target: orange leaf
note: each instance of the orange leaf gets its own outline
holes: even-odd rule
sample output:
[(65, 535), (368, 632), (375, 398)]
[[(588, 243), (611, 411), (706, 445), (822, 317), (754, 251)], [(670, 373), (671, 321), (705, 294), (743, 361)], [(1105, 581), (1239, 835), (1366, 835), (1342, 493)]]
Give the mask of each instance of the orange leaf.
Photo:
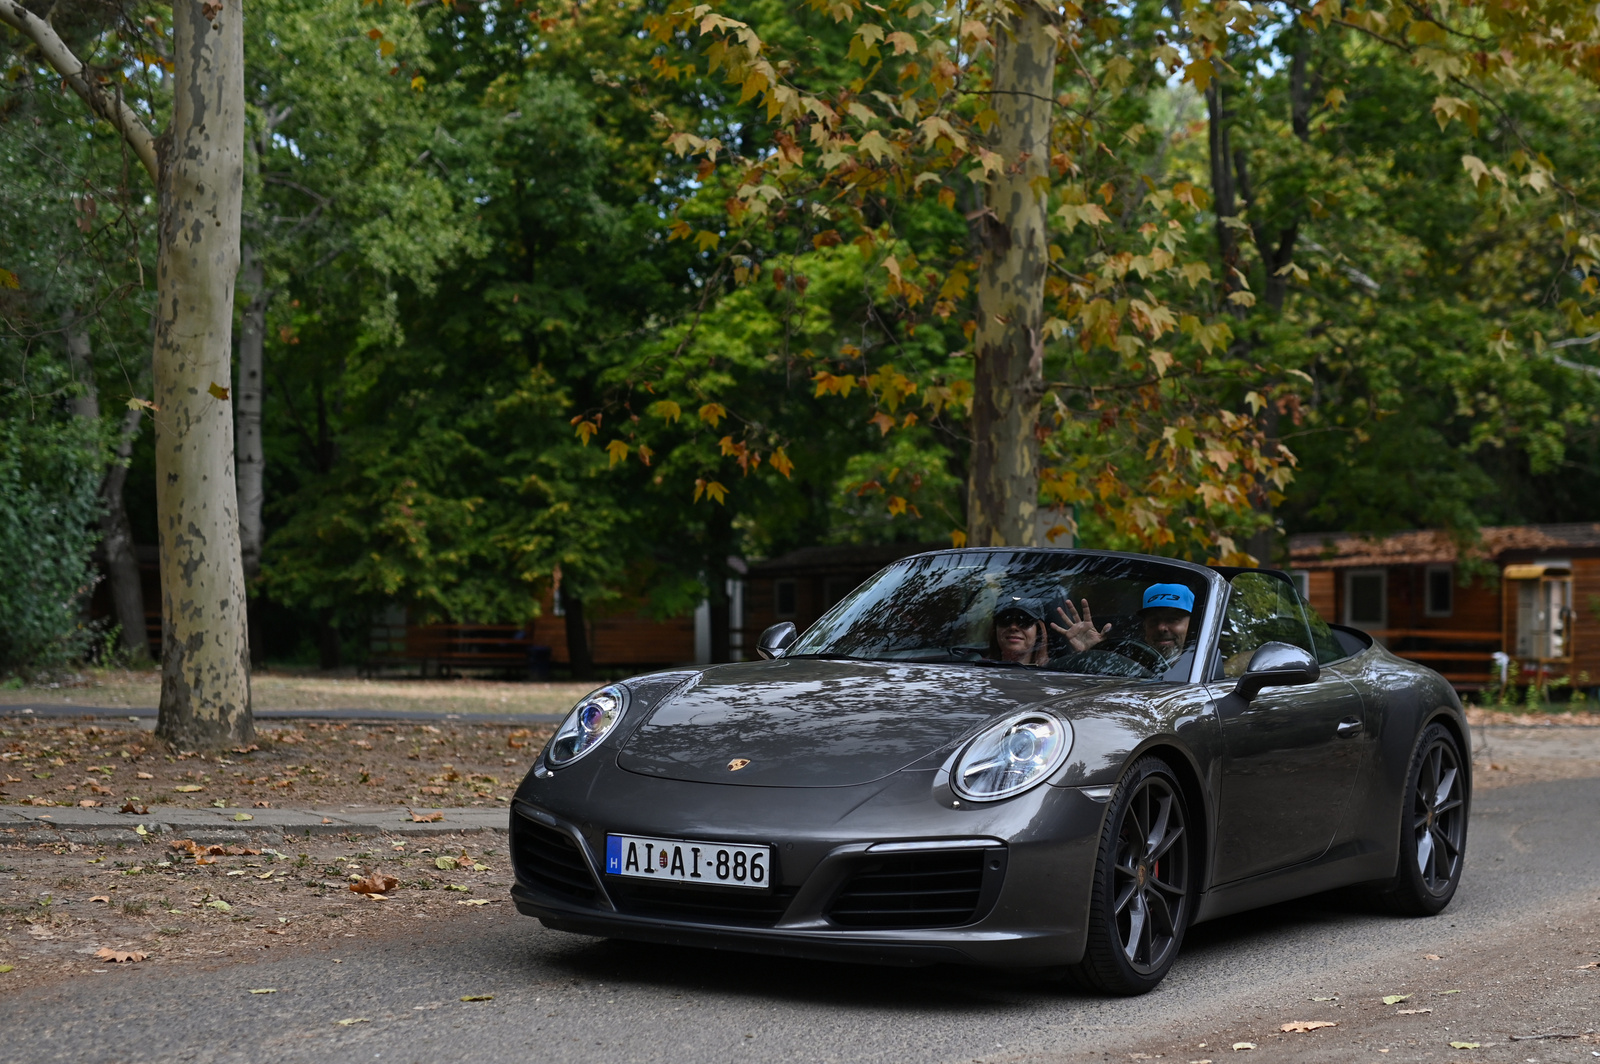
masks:
[(787, 479), (790, 475), (794, 465), (781, 446), (771, 456), (770, 463), (773, 468)]
[(699, 418), (714, 428), (719, 424), (720, 420), (727, 416), (727, 411), (721, 404), (713, 402), (702, 406), (698, 412)]
[(893, 417), (882, 411), (878, 411), (873, 417), (869, 419), (869, 423), (876, 425), (880, 428), (881, 434), (886, 435), (891, 428), (895, 427), (896, 421)]
[(394, 877), (373, 872), (349, 886), (349, 890), (356, 893), (372, 895), (383, 895), (399, 887), (399, 881)]
[(221, 400), (228, 400), (230, 396), (230, 392), (228, 388), (213, 382), (209, 386), (207, 390), (214, 397)]
[(960, 548), (966, 546), (967, 542), (967, 536), (965, 532), (961, 530), (952, 530), (950, 535), (951, 539), (952, 548)]
[(444, 820), (444, 816), (441, 810), (427, 814), (420, 814), (408, 809), (412, 822), (417, 823), (427, 823), (440, 822)]
[(113, 950), (107, 947), (97, 951), (94, 956), (99, 959), (115, 963), (137, 963), (147, 958), (148, 954), (142, 952)]

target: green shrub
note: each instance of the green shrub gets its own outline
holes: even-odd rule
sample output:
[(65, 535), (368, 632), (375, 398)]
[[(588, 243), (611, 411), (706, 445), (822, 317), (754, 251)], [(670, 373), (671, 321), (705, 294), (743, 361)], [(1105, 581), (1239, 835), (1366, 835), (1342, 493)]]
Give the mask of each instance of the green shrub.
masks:
[(0, 403), (0, 674), (39, 672), (65, 667), (81, 659), (94, 638), (83, 611), (96, 578), (89, 558), (99, 537), (97, 521), (101, 506), (98, 494), (104, 454), (97, 424), (70, 417), (27, 417), (22, 404)]

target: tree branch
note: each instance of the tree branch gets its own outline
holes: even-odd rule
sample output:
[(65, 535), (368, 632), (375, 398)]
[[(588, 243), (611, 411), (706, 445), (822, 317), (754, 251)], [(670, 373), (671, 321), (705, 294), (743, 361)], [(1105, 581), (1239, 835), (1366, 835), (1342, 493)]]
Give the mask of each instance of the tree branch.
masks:
[(95, 115), (109, 122), (119, 133), (144, 165), (154, 184), (159, 184), (159, 169), (154, 136), (119, 94), (109, 94), (93, 79), (93, 75), (62, 40), (51, 25), (28, 10), (17, 0), (0, 0), (0, 21), (9, 25), (34, 43), (45, 60), (86, 103)]

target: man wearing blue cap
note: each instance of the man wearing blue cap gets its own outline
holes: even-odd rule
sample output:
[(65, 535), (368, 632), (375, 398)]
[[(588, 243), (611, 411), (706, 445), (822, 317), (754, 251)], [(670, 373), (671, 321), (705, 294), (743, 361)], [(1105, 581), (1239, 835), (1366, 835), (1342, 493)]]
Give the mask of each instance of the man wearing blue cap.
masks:
[[(1187, 639), (1194, 603), (1194, 595), (1191, 589), (1181, 584), (1155, 584), (1146, 589), (1139, 614), (1144, 642), (1159, 652), (1170, 662), (1180, 654)], [(1102, 629), (1096, 629), (1087, 599), (1080, 600), (1081, 612), (1070, 600), (1056, 610), (1061, 623), (1052, 622), (1051, 629), (1066, 637), (1075, 651), (1087, 650), (1102, 642), (1112, 626), (1108, 624)]]

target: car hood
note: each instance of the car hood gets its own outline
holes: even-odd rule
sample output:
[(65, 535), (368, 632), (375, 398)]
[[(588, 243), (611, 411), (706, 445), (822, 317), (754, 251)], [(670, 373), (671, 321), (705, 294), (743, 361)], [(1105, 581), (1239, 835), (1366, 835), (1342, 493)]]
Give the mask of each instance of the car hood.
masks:
[(1014, 669), (954, 664), (919, 664), (802, 658), (712, 667), (654, 707), (621, 748), (617, 763), (624, 770), (674, 780), (755, 786), (830, 787), (858, 785), (880, 779), (946, 748), (979, 723), (1022, 707), (1127, 682)]

